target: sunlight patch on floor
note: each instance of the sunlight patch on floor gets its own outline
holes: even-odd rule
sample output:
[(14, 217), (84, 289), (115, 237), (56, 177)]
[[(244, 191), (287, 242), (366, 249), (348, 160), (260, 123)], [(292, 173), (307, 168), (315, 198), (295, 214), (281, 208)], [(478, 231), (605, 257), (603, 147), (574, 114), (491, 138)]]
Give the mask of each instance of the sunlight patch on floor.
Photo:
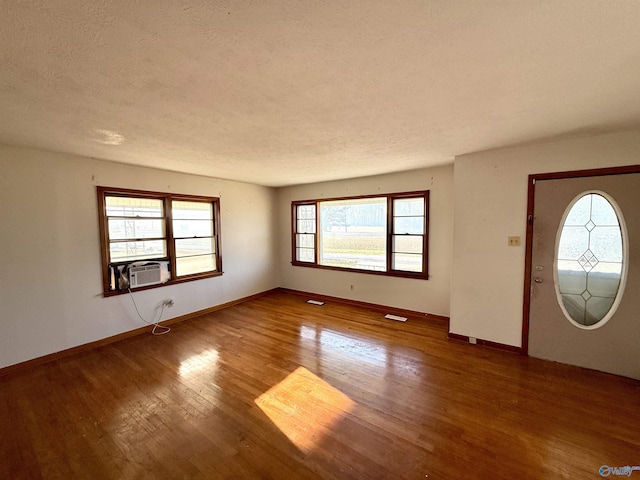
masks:
[(192, 355), (183, 361), (181, 362), (178, 373), (182, 377), (189, 376), (207, 371), (213, 372), (217, 369), (218, 351), (214, 349), (209, 349), (197, 354)]
[(332, 434), (332, 428), (356, 405), (350, 398), (331, 385), (303, 367), (299, 367), (284, 379), (256, 399), (255, 403), (298, 449), (305, 453), (312, 451), (323, 439)]
[(383, 366), (387, 365), (387, 350), (384, 345), (369, 339), (360, 339), (349, 336), (334, 330), (328, 329), (321, 326), (311, 326), (302, 325), (300, 331), (300, 338), (304, 341), (313, 341), (319, 349), (329, 349), (334, 353), (350, 357), (369, 364)]

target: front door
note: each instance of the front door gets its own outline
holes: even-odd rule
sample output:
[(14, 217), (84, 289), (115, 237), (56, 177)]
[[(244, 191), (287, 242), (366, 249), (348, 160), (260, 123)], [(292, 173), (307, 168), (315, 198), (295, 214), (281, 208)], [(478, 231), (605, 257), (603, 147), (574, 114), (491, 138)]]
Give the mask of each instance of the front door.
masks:
[(528, 352), (530, 356), (640, 379), (640, 172), (613, 175), (585, 176), (574, 178), (539, 179), (535, 181), (534, 194), (533, 231), (531, 245), (531, 278), (528, 326)]

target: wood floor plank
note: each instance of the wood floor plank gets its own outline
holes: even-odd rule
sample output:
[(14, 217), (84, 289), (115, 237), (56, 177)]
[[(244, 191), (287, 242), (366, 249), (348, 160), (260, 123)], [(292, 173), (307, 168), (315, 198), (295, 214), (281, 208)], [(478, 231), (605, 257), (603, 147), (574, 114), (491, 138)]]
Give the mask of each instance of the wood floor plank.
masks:
[(389, 479), (513, 479), (599, 478), (599, 466), (640, 465), (640, 382), (448, 340), (446, 321), (413, 316), (405, 323), (384, 320), (382, 312), (328, 301), (323, 307), (308, 305), (303, 297), (284, 292), (275, 293), (174, 325), (169, 335), (135, 337), (0, 378), (0, 478), (19, 479), (89, 478), (94, 479)]

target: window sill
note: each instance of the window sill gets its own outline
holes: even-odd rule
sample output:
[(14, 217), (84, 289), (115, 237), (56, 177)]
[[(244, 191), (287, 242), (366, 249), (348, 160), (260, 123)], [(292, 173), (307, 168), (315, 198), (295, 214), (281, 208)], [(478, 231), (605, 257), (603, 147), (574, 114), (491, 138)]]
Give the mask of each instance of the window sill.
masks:
[(293, 266), (327, 270), (366, 274), (392, 277), (407, 278), (421, 280), (428, 280), (428, 274), (399, 271), (381, 271), (351, 268), (337, 267), (294, 261), (290, 263)]

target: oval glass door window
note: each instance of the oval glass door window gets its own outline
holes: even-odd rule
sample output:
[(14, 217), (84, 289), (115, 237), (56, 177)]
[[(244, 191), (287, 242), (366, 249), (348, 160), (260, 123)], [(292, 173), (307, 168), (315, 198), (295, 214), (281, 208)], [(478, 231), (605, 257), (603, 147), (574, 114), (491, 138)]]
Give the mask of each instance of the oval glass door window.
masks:
[(586, 192), (575, 198), (565, 212), (558, 237), (556, 255), (556, 267), (554, 272), (556, 292), (561, 309), (572, 324), (584, 329), (593, 329), (604, 325), (614, 314), (620, 302), (626, 277), (626, 231), (619, 208), (610, 197), (602, 192)]

